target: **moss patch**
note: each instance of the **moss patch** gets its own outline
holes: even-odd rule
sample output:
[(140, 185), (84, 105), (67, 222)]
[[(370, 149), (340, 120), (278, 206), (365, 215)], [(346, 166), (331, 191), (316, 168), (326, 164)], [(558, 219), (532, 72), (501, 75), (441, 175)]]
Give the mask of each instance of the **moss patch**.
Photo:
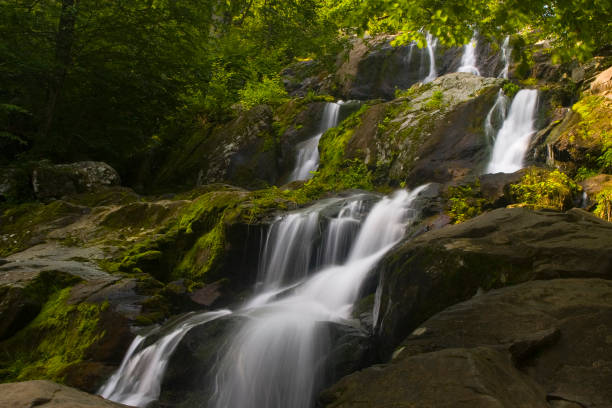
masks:
[(70, 295), (71, 288), (66, 288), (57, 292), (46, 302), (38, 316), (25, 328), (12, 338), (0, 344), (1, 355), (0, 360), (0, 378), (3, 382), (10, 381), (22, 381), (34, 379), (47, 379), (62, 382), (67, 369), (80, 362), (86, 357), (87, 351), (92, 345), (102, 338), (104, 334), (98, 327), (100, 313), (106, 308), (108, 304), (96, 305), (84, 303), (76, 305), (69, 305), (67, 301)]
[(562, 211), (571, 208), (575, 197), (580, 190), (579, 186), (565, 174), (557, 170), (550, 172), (544, 169), (530, 168), (520, 182), (510, 186), (510, 194), (515, 206), (524, 206), (535, 209), (541, 209), (545, 208), (558, 210)]

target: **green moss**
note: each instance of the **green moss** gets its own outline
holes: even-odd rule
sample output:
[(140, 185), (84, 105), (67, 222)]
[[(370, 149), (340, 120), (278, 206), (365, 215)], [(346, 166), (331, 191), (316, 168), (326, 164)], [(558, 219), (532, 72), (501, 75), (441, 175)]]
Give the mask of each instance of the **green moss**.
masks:
[(447, 196), (447, 212), (453, 223), (458, 223), (463, 222), (480, 214), (484, 211), (487, 200), (481, 197), (480, 192), (480, 181), (476, 180), (474, 183), (451, 187), (448, 189)]
[(514, 83), (510, 82), (506, 82), (503, 86), (503, 91), (508, 98), (512, 99), (520, 89), (520, 88), (521, 87)]
[(46, 303), (38, 316), (25, 328), (9, 340), (2, 343), (0, 348), (3, 352), (0, 362), (0, 381), (22, 381), (34, 379), (47, 379), (61, 382), (68, 368), (80, 362), (86, 357), (87, 351), (91, 346), (101, 339), (104, 334), (98, 327), (100, 313), (106, 308), (107, 304), (97, 305), (84, 303), (73, 305), (67, 303), (71, 288), (65, 288), (52, 296)]
[(520, 182), (510, 186), (510, 194), (516, 206), (525, 206), (537, 209), (546, 208), (560, 210), (566, 210), (572, 206), (574, 197), (580, 191), (580, 187), (566, 175), (557, 170), (550, 172), (544, 169), (530, 168)]
[(10, 207), (4, 210), (0, 217), (0, 236), (4, 235), (4, 237), (0, 237), (0, 256), (5, 256), (22, 250), (28, 247), (33, 236), (40, 230), (48, 227), (53, 223), (67, 216), (76, 216), (82, 214), (83, 208), (74, 205), (61, 200), (58, 200), (46, 205), (39, 203), (26, 203)]
[(423, 107), (426, 111), (436, 110), (440, 109), (443, 105), (443, 93), (441, 90), (437, 90), (435, 91), (434, 91), (431, 97), (425, 104)]
[(572, 109), (581, 116), (581, 120), (574, 128), (571, 136), (579, 137), (584, 141), (599, 145), (600, 154), (593, 158), (592, 163), (602, 171), (612, 171), (612, 122), (610, 119), (612, 112), (612, 103), (603, 96), (591, 95), (583, 98), (573, 105)]

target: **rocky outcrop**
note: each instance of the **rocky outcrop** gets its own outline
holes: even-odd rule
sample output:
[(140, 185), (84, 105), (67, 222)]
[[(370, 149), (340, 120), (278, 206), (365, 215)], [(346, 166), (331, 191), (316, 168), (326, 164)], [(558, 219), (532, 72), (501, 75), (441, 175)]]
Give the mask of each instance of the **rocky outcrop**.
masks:
[[(331, 91), (344, 99), (359, 99), (363, 100), (380, 98), (387, 99), (393, 99), (397, 90), (404, 90), (423, 80), (428, 76), (430, 69), (430, 61), (429, 52), (426, 47), (420, 48), (415, 44), (396, 46), (390, 45), (396, 36), (379, 36), (374, 38), (353, 40), (352, 47), (339, 67), (333, 79), (336, 88)], [(460, 66), (464, 47), (436, 47), (435, 54), (437, 77), (457, 71)], [(477, 51), (477, 63), (482, 76), (497, 77), (502, 68), (499, 53), (492, 51), (490, 44), (480, 39)]]
[(38, 380), (16, 383), (0, 384), (0, 406), (15, 408), (29, 408), (41, 406), (52, 408), (118, 408), (127, 406), (108, 401), (99, 396), (93, 395), (62, 385), (48, 381)]
[(378, 268), (383, 282), (382, 297), (377, 329), (381, 344), (382, 355), (386, 355), (411, 331), (425, 319), (453, 304), (472, 297), (481, 288), (485, 290), (535, 279), (572, 278), (612, 278), (612, 257), (608, 243), (612, 241), (612, 225), (582, 210), (574, 209), (564, 213), (545, 211), (534, 211), (523, 208), (504, 208), (495, 210), (460, 224), (428, 232), (401, 246), (382, 261)]
[[(489, 154), (489, 142), (484, 133), (484, 119), (493, 102), (503, 79), (484, 78), (465, 73), (453, 73), (439, 78), (430, 84), (412, 88), (393, 102), (372, 105), (362, 113), (354, 128), (343, 128), (338, 132), (324, 134), (320, 144), (322, 162), (320, 167), (325, 171), (327, 152), (343, 148), (345, 159), (360, 159), (371, 171), (376, 183), (396, 185), (404, 183), (411, 187), (427, 182), (446, 182), (459, 179), (476, 172), (485, 165)], [(345, 146), (338, 146), (341, 140)]]
[(500, 407), (592, 407), (607, 406), (612, 399), (611, 379), (612, 351), (609, 345), (612, 331), (612, 281), (597, 279), (560, 279), (548, 281), (535, 281), (476, 295), (471, 299), (442, 311), (421, 324), (405, 339), (388, 364), (374, 366), (346, 377), (322, 395), (321, 400), (330, 408), (407, 406)]

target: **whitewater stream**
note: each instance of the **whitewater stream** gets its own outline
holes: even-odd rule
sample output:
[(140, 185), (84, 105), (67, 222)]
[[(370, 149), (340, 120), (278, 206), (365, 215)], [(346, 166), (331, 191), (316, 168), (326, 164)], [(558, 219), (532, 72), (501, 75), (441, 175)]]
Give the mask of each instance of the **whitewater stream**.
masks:
[[(322, 200), (310, 207), (279, 217), (270, 228), (262, 250), (257, 284), (253, 296), (235, 311), (224, 310), (187, 315), (165, 328), (165, 335), (147, 345), (147, 336), (136, 336), (120, 367), (98, 392), (105, 398), (125, 404), (144, 407), (159, 397), (164, 372), (175, 348), (190, 329), (231, 314), (242, 317), (241, 324), (227, 336), (228, 342), (219, 352), (221, 356), (213, 371), (212, 398), (201, 403), (212, 408), (310, 408), (324, 383), (326, 361), (331, 347), (327, 324), (331, 322), (353, 325), (351, 311), (364, 281), (377, 262), (404, 237), (407, 227), (418, 219), (419, 212), (414, 201), (425, 185), (410, 192), (401, 190), (388, 197), (384, 197), (371, 206), (372, 196), (357, 194), (350, 197)], [(322, 228), (322, 213), (333, 206), (341, 206)]]
[[(518, 92), (515, 96), (503, 123), (496, 136), (494, 142), (492, 155), (486, 169), (486, 173), (512, 173), (522, 168), (524, 160), (531, 138), (536, 131), (535, 126), (535, 118), (537, 110), (538, 91), (525, 89)], [(485, 121), (485, 131), (490, 131), (491, 119), (495, 114), (502, 115), (504, 102), (500, 100), (504, 98), (501, 92)]]
[(306, 180), (312, 177), (311, 172), (317, 170), (319, 163), (319, 154), (318, 145), (322, 135), (329, 129), (338, 125), (338, 121), (340, 108), (343, 103), (341, 100), (337, 102), (331, 102), (327, 103), (324, 109), (322, 119), (318, 131), (316, 135), (302, 142), (297, 145), (297, 155), (294, 169), (290, 174), (288, 182), (299, 180)]

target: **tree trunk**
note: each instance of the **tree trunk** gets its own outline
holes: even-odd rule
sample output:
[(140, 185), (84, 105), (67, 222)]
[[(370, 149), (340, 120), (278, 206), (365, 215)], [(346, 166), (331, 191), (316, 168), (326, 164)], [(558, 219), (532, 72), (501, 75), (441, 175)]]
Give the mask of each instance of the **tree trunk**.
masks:
[(74, 34), (79, 0), (62, 0), (62, 7), (56, 40), (55, 55), (55, 66), (49, 82), (48, 96), (44, 121), (41, 130), (41, 138), (43, 142), (47, 140), (54, 118), (56, 110), (64, 85), (68, 69), (72, 62), (72, 47), (74, 40)]

